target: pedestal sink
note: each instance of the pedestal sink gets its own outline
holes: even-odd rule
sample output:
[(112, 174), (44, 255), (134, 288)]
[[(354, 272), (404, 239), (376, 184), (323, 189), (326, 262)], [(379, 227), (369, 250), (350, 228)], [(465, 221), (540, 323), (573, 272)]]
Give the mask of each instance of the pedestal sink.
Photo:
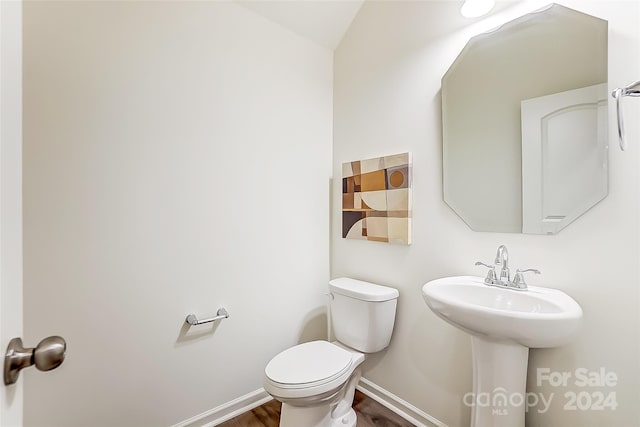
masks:
[(529, 348), (555, 347), (567, 343), (580, 327), (582, 310), (576, 301), (562, 291), (529, 285), (528, 290), (522, 291), (486, 285), (483, 278), (472, 276), (459, 276), (433, 280), (423, 286), (422, 291), (425, 301), (434, 313), (447, 322), (471, 335), (473, 364), (473, 394), (464, 404), (472, 404), (471, 427), (524, 427), (527, 366)]

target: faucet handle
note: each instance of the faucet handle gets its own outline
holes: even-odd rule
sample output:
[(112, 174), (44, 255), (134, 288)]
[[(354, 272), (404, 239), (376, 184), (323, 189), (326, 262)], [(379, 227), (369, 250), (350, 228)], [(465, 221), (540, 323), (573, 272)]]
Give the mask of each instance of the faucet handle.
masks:
[(474, 264), (477, 266), (483, 266), (489, 269), (489, 270), (486, 277), (484, 281), (486, 283), (484, 284), (488, 284), (492, 285), (496, 283), (496, 278), (495, 265), (489, 265), (478, 261)]
[(524, 277), (522, 273), (531, 272), (536, 273), (534, 274), (538, 275), (542, 273), (538, 270), (536, 269), (528, 269), (520, 270), (522, 269), (517, 269), (512, 283), (511, 286), (516, 288), (518, 289), (525, 290), (527, 289), (527, 285)]

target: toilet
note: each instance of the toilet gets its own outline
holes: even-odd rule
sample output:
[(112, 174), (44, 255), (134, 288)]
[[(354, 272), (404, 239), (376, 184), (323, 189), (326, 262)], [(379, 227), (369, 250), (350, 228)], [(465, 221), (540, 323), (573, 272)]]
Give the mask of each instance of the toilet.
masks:
[(330, 296), (330, 314), (336, 341), (313, 341), (294, 346), (276, 355), (265, 367), (264, 388), (269, 394), (282, 403), (280, 427), (356, 427), (356, 415), (352, 407), (355, 389), (361, 375), (359, 367), (369, 353), (379, 352), (389, 345), (394, 325), (398, 293), (397, 289), (349, 278), (337, 278), (329, 282)]

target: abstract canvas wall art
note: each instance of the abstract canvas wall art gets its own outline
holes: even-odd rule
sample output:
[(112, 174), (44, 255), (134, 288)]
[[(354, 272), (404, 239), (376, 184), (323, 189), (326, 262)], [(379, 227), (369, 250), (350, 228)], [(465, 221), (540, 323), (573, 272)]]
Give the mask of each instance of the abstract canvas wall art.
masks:
[(394, 155), (344, 163), (342, 169), (342, 238), (359, 239), (409, 245), (411, 241), (411, 162), (410, 153), (405, 153)]

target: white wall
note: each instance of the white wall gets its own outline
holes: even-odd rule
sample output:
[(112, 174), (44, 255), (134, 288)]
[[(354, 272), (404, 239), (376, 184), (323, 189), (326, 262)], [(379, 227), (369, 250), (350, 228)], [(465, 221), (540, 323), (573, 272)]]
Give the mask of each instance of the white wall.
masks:
[[(507, 244), (513, 267), (536, 267), (544, 272), (530, 283), (562, 289), (579, 301), (584, 310), (584, 325), (575, 342), (562, 348), (531, 351), (529, 391), (556, 395), (549, 412), (540, 414), (533, 410), (527, 416), (527, 426), (638, 426), (639, 370), (639, 231), (640, 216), (639, 201), (640, 126), (635, 118), (640, 116), (640, 102), (625, 99), (629, 150), (623, 153), (616, 147), (615, 128), (610, 126), (610, 196), (555, 237), (472, 232), (442, 200), (440, 79), (470, 37), (543, 4), (520, 3), (487, 20), (465, 21), (458, 16), (459, 2), (430, 1), (426, 2), (366, 2), (336, 52), (334, 60), (334, 165), (332, 249), (332, 277), (347, 275), (400, 288), (397, 323), (389, 350), (366, 361), (364, 376), (452, 427), (469, 424), (470, 409), (463, 404), (462, 396), (471, 389), (471, 352), (469, 338), (430, 313), (420, 294), (421, 285), (438, 277), (466, 274), (485, 274), (473, 266), (474, 261), (491, 261), (499, 244)], [(413, 244), (409, 247), (342, 239), (340, 235), (340, 194), (341, 162), (412, 151), (414, 177)], [(640, 78), (640, 3), (633, 1), (575, 1), (559, 2), (609, 21), (609, 90)], [(536, 367), (568, 372), (580, 367), (595, 371), (602, 367), (618, 375), (618, 386), (608, 389), (534, 387)], [(564, 411), (565, 391), (615, 391), (619, 405), (615, 411)], [(610, 107), (610, 123), (615, 118)]]
[[(18, 1), (1, 1), (0, 6), (0, 238), (0, 351), (4, 354), (10, 339), (22, 336), (22, 212), (21, 195), (22, 177), (21, 160), (22, 128), (21, 124), (22, 110), (22, 35), (22, 3)], [(5, 426), (22, 425), (23, 399), (22, 381), (10, 386), (0, 385), (0, 425)]]
[[(32, 369), (25, 373), (25, 425), (88, 426), (158, 426), (175, 424), (262, 387), (263, 366), (278, 352), (300, 341), (325, 336), (325, 293), (329, 275), (329, 220), (332, 118), (332, 53), (231, 2), (44, 2), (26, 2), (24, 10), (24, 182), (25, 342), (32, 345), (47, 335), (60, 334), (68, 341), (68, 357), (60, 368), (45, 375)], [(212, 315), (224, 305), (232, 316), (213, 327), (184, 328), (184, 318), (190, 312), (202, 317)]]

